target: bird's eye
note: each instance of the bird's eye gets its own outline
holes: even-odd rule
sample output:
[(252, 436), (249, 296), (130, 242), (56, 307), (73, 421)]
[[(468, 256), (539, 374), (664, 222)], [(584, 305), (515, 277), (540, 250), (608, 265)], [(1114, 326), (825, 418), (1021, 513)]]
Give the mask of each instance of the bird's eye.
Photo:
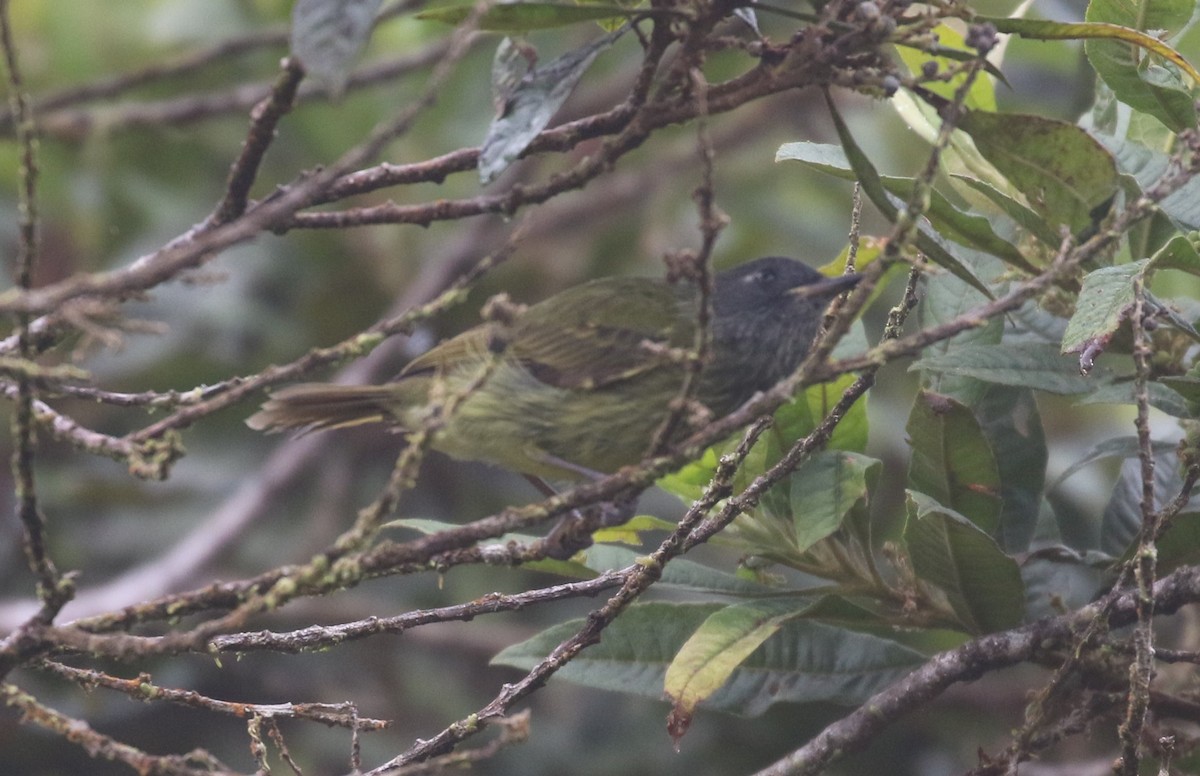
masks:
[(775, 269), (771, 268), (764, 268), (755, 273), (752, 277), (754, 281), (762, 285), (767, 286), (773, 285), (777, 278), (777, 273)]

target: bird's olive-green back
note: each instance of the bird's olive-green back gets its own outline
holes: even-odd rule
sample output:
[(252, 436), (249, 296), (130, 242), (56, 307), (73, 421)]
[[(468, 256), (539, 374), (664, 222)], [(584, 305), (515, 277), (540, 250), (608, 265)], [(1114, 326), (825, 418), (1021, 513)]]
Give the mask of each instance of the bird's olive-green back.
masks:
[(652, 342), (675, 347), (692, 346), (696, 322), (696, 293), (688, 284), (668, 284), (658, 279), (631, 278), (605, 278), (571, 288), (528, 308), (508, 332), (498, 325), (489, 324), (475, 328), (442, 343), (409, 364), (400, 377), (475, 368), (493, 352), (502, 352), (504, 360), (515, 360), (545, 384), (564, 388), (593, 388), (620, 381), (664, 365), (664, 357), (655, 355), (643, 343)]
[(562, 462), (595, 471), (611, 471), (645, 454), (654, 430), (645, 419), (664, 417), (667, 404), (678, 392), (683, 372), (671, 359), (644, 346), (648, 342), (683, 348), (692, 346), (696, 327), (697, 296), (694, 287), (645, 278), (607, 278), (576, 286), (530, 307), (507, 331), (497, 324), (485, 324), (446, 341), (410, 363), (398, 379), (407, 385), (401, 402), (412, 406), (395, 408), (400, 421), (422, 401), (440, 374), (447, 393), (463, 389), (491, 366), (486, 381), (465, 400), (440, 433), (434, 446), (458, 457), (492, 460), (515, 470), (555, 478), (580, 476)]

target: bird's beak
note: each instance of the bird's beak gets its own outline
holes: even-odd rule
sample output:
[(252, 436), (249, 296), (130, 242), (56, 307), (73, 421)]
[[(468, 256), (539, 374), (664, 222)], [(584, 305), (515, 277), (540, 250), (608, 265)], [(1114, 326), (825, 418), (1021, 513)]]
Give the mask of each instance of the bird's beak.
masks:
[(822, 280), (790, 289), (788, 293), (798, 299), (805, 299), (815, 297), (823, 297), (828, 298), (853, 287), (864, 277), (861, 273), (849, 273), (830, 278), (826, 278)]

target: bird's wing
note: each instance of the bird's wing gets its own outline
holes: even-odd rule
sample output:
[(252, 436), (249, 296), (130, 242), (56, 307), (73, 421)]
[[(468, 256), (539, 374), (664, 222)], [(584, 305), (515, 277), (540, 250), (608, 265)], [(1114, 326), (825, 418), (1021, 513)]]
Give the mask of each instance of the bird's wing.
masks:
[(455, 371), (459, 368), (482, 365), (489, 352), (489, 342), (492, 338), (492, 331), (485, 325), (480, 325), (442, 342), (407, 364), (397, 377), (402, 378), (424, 375), (431, 375), (439, 371), (448, 372)]
[(665, 283), (644, 278), (616, 278), (596, 281), (564, 291), (529, 309), (517, 323), (509, 350), (537, 380), (556, 387), (594, 389), (629, 379), (671, 363), (667, 355), (653, 352), (645, 343), (675, 348), (691, 346), (695, 327), (694, 314), (680, 290)]
[(695, 328), (694, 302), (689, 304), (687, 290), (644, 278), (608, 278), (571, 288), (530, 307), (506, 333), (501, 326), (482, 324), (443, 342), (406, 365), (398, 377), (405, 378), (480, 366), (491, 353), (514, 359), (540, 382), (560, 388), (597, 388), (623, 381), (670, 363), (668, 356), (654, 353), (644, 343), (676, 348), (691, 347)]

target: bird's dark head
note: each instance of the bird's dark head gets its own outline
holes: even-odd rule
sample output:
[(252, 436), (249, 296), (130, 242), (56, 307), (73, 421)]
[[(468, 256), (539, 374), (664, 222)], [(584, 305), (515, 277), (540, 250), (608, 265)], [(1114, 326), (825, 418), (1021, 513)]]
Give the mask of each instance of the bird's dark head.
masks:
[(725, 411), (745, 400), (755, 391), (767, 388), (793, 372), (803, 360), (819, 328), (823, 313), (832, 298), (855, 285), (862, 276), (850, 275), (828, 278), (797, 260), (781, 257), (766, 257), (749, 262), (717, 275), (715, 279), (713, 301), (714, 315), (712, 323), (714, 358), (707, 370), (706, 378), (709, 396), (721, 397), (711, 405)]
[(717, 275), (715, 282), (714, 306), (717, 317), (770, 314), (788, 315), (815, 308), (818, 315), (833, 297), (856, 284), (862, 277), (856, 274), (845, 275), (829, 278), (797, 260), (784, 257), (766, 257), (749, 262)]

